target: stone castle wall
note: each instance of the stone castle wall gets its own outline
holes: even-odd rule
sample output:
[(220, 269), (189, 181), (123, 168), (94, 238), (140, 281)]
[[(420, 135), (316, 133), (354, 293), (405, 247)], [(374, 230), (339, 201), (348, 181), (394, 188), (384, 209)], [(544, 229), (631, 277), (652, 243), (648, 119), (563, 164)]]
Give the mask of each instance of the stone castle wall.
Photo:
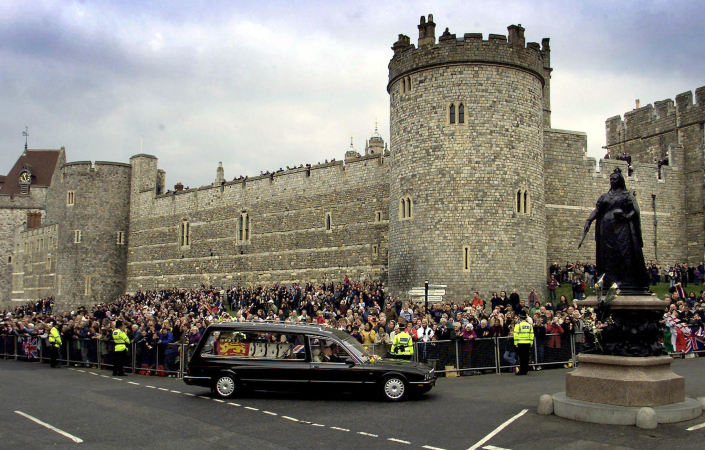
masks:
[[(392, 156), (390, 212), (390, 287), (393, 294), (399, 295), (427, 280), (434, 284), (447, 285), (447, 297), (461, 301), (471, 299), (473, 290), (488, 296), (492, 291), (518, 289), (526, 293), (533, 287), (538, 293), (545, 282), (546, 244), (543, 171), (543, 62), (538, 43), (523, 47), (523, 38), (509, 43), (504, 36), (490, 35), (490, 41), (483, 41), (481, 35), (466, 35), (462, 42), (453, 35), (445, 35), (436, 45), (422, 45), (417, 49), (409, 47), (395, 53), (390, 65), (390, 145)], [(398, 207), (402, 198), (412, 198), (412, 218), (404, 218)], [(526, 211), (517, 212), (517, 192), (528, 193), (529, 205)], [(456, 108), (456, 124), (450, 123), (449, 108), (451, 102)], [(464, 105), (464, 123), (458, 123), (457, 107)]]
[(672, 165), (662, 167), (662, 177), (658, 179), (658, 168), (656, 164), (633, 162), (633, 176), (627, 177), (627, 162), (612, 159), (600, 161), (600, 170), (596, 172), (596, 160), (586, 156), (587, 136), (583, 133), (553, 129), (544, 131), (546, 198), (547, 264), (555, 261), (562, 265), (568, 261), (595, 262), (594, 223), (581, 249), (577, 248), (583, 233), (583, 226), (599, 196), (610, 190), (609, 177), (617, 166), (621, 169), (626, 181), (627, 188), (635, 192), (640, 207), (645, 258), (671, 264), (677, 261), (683, 261), (686, 255), (683, 183), (685, 162), (682, 147), (672, 148)]
[(23, 225), (27, 220), (27, 213), (33, 211), (43, 211), (47, 189), (32, 187), (29, 195), (0, 195), (0, 308), (10, 307), (13, 296), (13, 277), (13, 273), (19, 270), (14, 267), (20, 250), (15, 241), (15, 236), (19, 229), (23, 229)]
[[(125, 163), (93, 162), (74, 162), (63, 165), (60, 170), (60, 178), (54, 182), (47, 198), (47, 214), (44, 226), (57, 226), (57, 261), (55, 283), (55, 294), (57, 303), (74, 306), (91, 304), (114, 299), (125, 292), (129, 220), (131, 166)], [(125, 239), (123, 244), (118, 244), (117, 231), (124, 232)], [(68, 205), (68, 191), (74, 192), (74, 205)], [(81, 243), (76, 243), (76, 229), (81, 232)]]
[[(156, 160), (146, 154), (132, 159), (133, 166), (140, 168), (140, 178), (133, 178), (133, 184), (143, 189), (133, 189), (127, 291), (162, 287), (264, 283), (280, 281), (340, 280), (345, 274), (361, 279), (386, 278), (389, 171), (384, 155), (376, 155), (299, 169), (196, 189), (156, 196), (152, 180), (156, 180)], [(239, 240), (239, 222), (244, 213), (250, 219), (249, 242)], [(190, 245), (180, 245), (180, 227), (187, 221), (190, 229)], [(331, 230), (326, 229), (326, 214), (331, 216)], [(377, 212), (381, 212), (381, 220), (377, 221)]]
[(630, 153), (634, 162), (653, 163), (669, 156), (671, 147), (682, 145), (684, 159), (687, 163), (683, 169), (683, 186), (685, 197), (684, 207), (687, 250), (686, 256), (688, 263), (695, 264), (705, 260), (705, 199), (703, 187), (705, 183), (705, 161), (703, 156), (705, 149), (705, 85), (695, 91), (695, 103), (692, 92), (687, 92), (677, 95), (675, 104), (671, 99), (656, 102), (624, 114), (624, 121), (619, 115), (606, 120), (607, 146), (614, 156), (623, 152)]

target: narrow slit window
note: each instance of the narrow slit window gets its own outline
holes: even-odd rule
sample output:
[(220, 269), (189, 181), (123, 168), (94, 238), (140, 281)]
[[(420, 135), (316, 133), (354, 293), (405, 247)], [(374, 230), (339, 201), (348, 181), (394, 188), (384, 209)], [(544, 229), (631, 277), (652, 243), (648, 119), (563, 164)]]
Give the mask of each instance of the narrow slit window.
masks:
[(458, 122), (459, 124), (463, 124), (464, 122), (464, 106), (461, 102), (458, 107)]
[(465, 272), (469, 272), (470, 270), (470, 247), (466, 245), (467, 246), (463, 246), (463, 271)]
[(85, 278), (85, 284), (84, 295), (90, 295), (91, 293), (91, 281), (92, 276), (90, 275), (86, 275)]
[(451, 124), (454, 124), (456, 120), (456, 108), (454, 104), (451, 104), (450, 107), (449, 120)]
[(372, 247), (372, 253), (375, 258), (379, 256), (379, 246), (373, 244)]
[(326, 216), (325, 221), (325, 225), (326, 231), (331, 231), (332, 227), (331, 213), (327, 213)]
[(74, 191), (68, 191), (67, 194), (67, 206), (73, 206), (74, 204), (75, 199), (75, 195)]
[(530, 212), (530, 195), (528, 191), (524, 191), (524, 197), (523, 210), (524, 214), (529, 214)]
[(117, 245), (124, 245), (125, 241), (125, 236), (123, 231), (117, 231), (116, 241)]
[(82, 242), (82, 231), (80, 230), (74, 230), (74, 243), (77, 244)]
[(522, 194), (522, 193), (520, 189), (517, 193), (516, 202), (516, 212), (519, 213), (521, 212)]
[(400, 206), (399, 210), (400, 218), (402, 219), (406, 218), (406, 206), (405, 199), (401, 199), (400, 202)]

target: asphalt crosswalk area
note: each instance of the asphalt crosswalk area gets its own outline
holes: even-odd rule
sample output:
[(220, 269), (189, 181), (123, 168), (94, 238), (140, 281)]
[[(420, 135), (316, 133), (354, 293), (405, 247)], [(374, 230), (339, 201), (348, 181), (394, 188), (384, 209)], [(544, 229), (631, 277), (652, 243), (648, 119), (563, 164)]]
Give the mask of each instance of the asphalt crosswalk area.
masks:
[[(566, 369), (548, 370), (517, 378), (510, 375), (487, 375), (438, 380), (436, 388), (419, 399), (396, 404), (383, 402), (370, 395), (331, 392), (285, 393), (248, 392), (234, 399), (222, 399), (212, 395), (209, 389), (185, 385), (181, 380), (133, 375), (113, 378), (109, 372), (84, 368), (51, 369), (45, 364), (0, 359), (0, 386), (4, 407), (0, 412), (0, 448), (17, 448), (158, 448), (181, 449), (202, 447), (215, 448), (302, 449), (351, 449), (364, 448), (449, 450), (454, 449), (476, 450), (641, 448), (658, 449), (700, 448), (705, 436), (705, 418), (679, 424), (659, 426), (657, 430), (641, 430), (634, 427), (609, 427), (569, 421), (552, 416), (537, 416), (536, 406), (539, 395), (563, 391)], [(705, 396), (705, 359), (674, 362), (673, 370), (686, 377), (687, 395), (693, 397)]]

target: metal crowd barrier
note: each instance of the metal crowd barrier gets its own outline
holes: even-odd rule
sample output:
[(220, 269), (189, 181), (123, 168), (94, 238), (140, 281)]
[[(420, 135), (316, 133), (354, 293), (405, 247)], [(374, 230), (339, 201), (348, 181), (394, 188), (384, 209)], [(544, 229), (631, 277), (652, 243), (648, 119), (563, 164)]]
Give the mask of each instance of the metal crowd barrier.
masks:
[[(505, 337), (494, 337), (469, 340), (415, 342), (414, 360), (425, 363), (435, 368), (437, 373), (453, 373), (453, 375), (465, 372), (482, 373), (491, 372), (498, 373), (509, 372), (519, 365), (518, 355), (513, 344), (513, 338)], [(543, 339), (535, 339), (532, 350), (531, 367), (554, 365), (575, 365), (577, 355), (582, 348), (583, 337), (581, 332), (574, 334), (552, 334)]]
[[(145, 375), (172, 376), (182, 378), (193, 346), (178, 343), (147, 345), (144, 341), (128, 344), (124, 368), (126, 372), (137, 373)], [(104, 369), (112, 369), (114, 361), (114, 343), (110, 340), (97, 338), (93, 339), (77, 338), (63, 341), (59, 349), (58, 361), (60, 365)], [(36, 336), (12, 335), (0, 335), (0, 358), (44, 362), (50, 362), (50, 353), (47, 339)]]
[[(437, 372), (453, 376), (463, 373), (498, 373), (508, 372), (519, 365), (518, 356), (509, 337), (497, 337), (466, 340), (415, 342), (414, 347), (414, 360), (425, 363), (435, 368)], [(145, 375), (172, 376), (182, 378), (195, 346), (181, 343), (148, 345), (146, 341), (129, 344), (125, 365), (125, 371)], [(60, 348), (58, 361), (65, 366), (80, 366), (104, 369), (113, 369), (114, 345), (110, 339), (88, 339), (78, 338), (65, 341)], [(581, 351), (584, 338), (582, 333), (570, 334), (552, 334), (543, 339), (535, 339), (530, 366), (575, 365), (577, 356)], [(0, 335), (0, 358), (44, 362), (50, 361), (47, 339), (36, 336), (11, 335)], [(376, 356), (386, 357), (391, 349), (391, 343), (365, 344), (365, 348)], [(669, 354), (673, 357), (689, 357), (681, 352)], [(695, 349), (692, 354), (705, 354), (705, 349)]]

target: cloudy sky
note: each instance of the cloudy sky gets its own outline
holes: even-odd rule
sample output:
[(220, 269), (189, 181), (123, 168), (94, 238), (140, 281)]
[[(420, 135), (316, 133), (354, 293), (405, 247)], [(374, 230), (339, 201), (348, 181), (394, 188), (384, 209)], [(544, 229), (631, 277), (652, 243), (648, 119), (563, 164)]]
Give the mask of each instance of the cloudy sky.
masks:
[(705, 85), (705, 1), (607, 1), (603, 2), (521, 1), (347, 2), (337, 1), (115, 1), (0, 2), (0, 174), (7, 173), (24, 146), (23, 129), (28, 125), (30, 148), (66, 148), (69, 161), (86, 160), (128, 161), (130, 156), (139, 153), (142, 135), (144, 152), (156, 155), (170, 187), (180, 181), (193, 188), (213, 181), (218, 161), (223, 161), (226, 178), (328, 159), (342, 159), (353, 134), (359, 151), (373, 131), (376, 117), (384, 140), (389, 140), (389, 109), (386, 88), (391, 47), (400, 32), (417, 41), (419, 16), (433, 13), (438, 35), (447, 27), (458, 35), (469, 32), (506, 34), (507, 25), (521, 23), (526, 29), (527, 42), (550, 37), (552, 53), (552, 119), (554, 127), (588, 132), (589, 155), (602, 156), (605, 119), (632, 109), (637, 98), (645, 105)]

